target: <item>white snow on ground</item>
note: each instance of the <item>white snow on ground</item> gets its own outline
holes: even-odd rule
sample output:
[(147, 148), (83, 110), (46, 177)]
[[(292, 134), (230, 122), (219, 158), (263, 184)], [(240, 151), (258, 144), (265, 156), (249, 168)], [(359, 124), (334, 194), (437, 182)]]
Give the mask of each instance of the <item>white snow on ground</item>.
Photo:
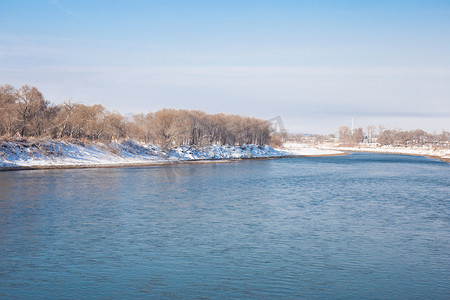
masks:
[(282, 150), (284, 150), (295, 155), (306, 156), (318, 156), (339, 155), (344, 153), (341, 151), (320, 149), (306, 144), (288, 142), (283, 144)]
[(61, 141), (48, 141), (32, 142), (24, 140), (21, 141), (0, 141), (0, 169), (27, 167), (60, 167), (83, 166), (116, 166), (131, 164), (141, 164), (171, 162), (195, 160), (214, 160), (276, 157), (287, 156), (286, 151), (276, 150), (269, 146), (246, 145), (242, 146), (221, 146), (215, 145), (204, 147), (179, 147), (169, 151), (163, 151), (157, 146), (140, 144), (132, 141), (128, 141), (106, 145), (99, 143), (92, 144), (72, 143)]
[(325, 144), (318, 147), (322, 149), (327, 149), (345, 151), (368, 152), (383, 153), (402, 154), (422, 156), (429, 156), (438, 157), (444, 159), (450, 159), (450, 149), (440, 149), (427, 146), (421, 147), (404, 147), (384, 146), (373, 144), (362, 144), (358, 146), (354, 147), (346, 147), (340, 146), (333, 144)]

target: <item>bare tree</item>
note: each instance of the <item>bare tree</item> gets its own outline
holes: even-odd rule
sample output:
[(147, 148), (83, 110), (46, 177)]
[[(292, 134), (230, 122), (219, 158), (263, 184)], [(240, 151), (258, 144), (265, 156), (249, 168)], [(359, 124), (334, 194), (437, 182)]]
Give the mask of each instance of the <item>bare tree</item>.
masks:
[(108, 142), (112, 140), (116, 141), (122, 139), (126, 137), (127, 129), (127, 125), (124, 117), (120, 113), (116, 112), (106, 112), (103, 119), (103, 123), (105, 124), (105, 133), (103, 139)]
[(362, 128), (356, 128), (355, 130), (354, 128), (352, 135), (352, 139), (351, 141), (354, 145), (360, 143), (364, 141), (364, 134)]
[(34, 87), (30, 87), (27, 85), (23, 85), (20, 89), (16, 91), (15, 95), (18, 106), (18, 130), (22, 136), (39, 136), (43, 133), (46, 114), (46, 110), (49, 104), (44, 98), (42, 94)]
[(350, 127), (346, 126), (341, 126), (339, 129), (338, 136), (339, 134), (339, 142), (344, 145), (348, 145), (350, 144), (352, 139), (352, 135)]
[(70, 100), (68, 100), (61, 105), (59, 106), (59, 110), (55, 119), (55, 123), (57, 128), (56, 137), (56, 138), (60, 139), (64, 136), (70, 136), (71, 132), (70, 128), (73, 122), (72, 117), (72, 116), (75, 106)]
[(16, 91), (11, 85), (0, 86), (0, 135), (6, 135), (11, 136), (15, 134), (15, 129), (18, 118), (16, 99), (15, 97)]
[(382, 145), (393, 145), (394, 143), (394, 138), (395, 132), (390, 130), (383, 130), (380, 134), (377, 140), (378, 143)]

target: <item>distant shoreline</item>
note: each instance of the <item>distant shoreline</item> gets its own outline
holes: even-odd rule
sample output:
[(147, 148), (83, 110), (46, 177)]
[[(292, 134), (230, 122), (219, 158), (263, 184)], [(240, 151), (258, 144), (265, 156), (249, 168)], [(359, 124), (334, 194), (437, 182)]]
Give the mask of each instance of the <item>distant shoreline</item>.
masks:
[(379, 150), (371, 148), (365, 148), (343, 147), (328, 147), (324, 146), (322, 149), (322, 147), (319, 149), (330, 150), (335, 150), (353, 152), (365, 153), (363, 152), (370, 153), (391, 154), (398, 155), (402, 155), (417, 156), (426, 157), (443, 161), (443, 162), (450, 163), (450, 157), (430, 154), (425, 153), (413, 152), (407, 152), (397, 151), (395, 150), (400, 150), (402, 149), (389, 148), (389, 150), (385, 151), (381, 149)]

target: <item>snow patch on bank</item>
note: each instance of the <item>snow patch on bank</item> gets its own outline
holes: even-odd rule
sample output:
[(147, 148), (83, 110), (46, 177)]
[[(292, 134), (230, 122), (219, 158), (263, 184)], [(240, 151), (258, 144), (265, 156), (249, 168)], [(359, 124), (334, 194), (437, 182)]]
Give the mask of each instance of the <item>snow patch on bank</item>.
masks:
[(339, 155), (344, 154), (344, 152), (335, 150), (323, 149), (316, 148), (316, 147), (305, 144), (299, 143), (288, 142), (283, 144), (282, 150), (284, 150), (294, 155), (307, 156), (324, 156)]
[(255, 158), (281, 157), (287, 154), (283, 151), (276, 150), (267, 145), (263, 146), (254, 145), (234, 146), (224, 145), (226, 146), (212, 145), (213, 146), (201, 147), (189, 147), (185, 146), (176, 148), (169, 153), (169, 159), (188, 160), (197, 160), (232, 159)]
[(430, 146), (416, 147), (387, 146), (383, 146), (375, 144), (362, 144), (358, 146), (354, 147), (348, 147), (340, 146), (333, 144), (325, 144), (318, 147), (325, 149), (336, 150), (340, 151), (369, 152), (378, 153), (401, 154), (423, 156), (437, 157), (446, 160), (450, 160), (450, 149), (441, 149)]

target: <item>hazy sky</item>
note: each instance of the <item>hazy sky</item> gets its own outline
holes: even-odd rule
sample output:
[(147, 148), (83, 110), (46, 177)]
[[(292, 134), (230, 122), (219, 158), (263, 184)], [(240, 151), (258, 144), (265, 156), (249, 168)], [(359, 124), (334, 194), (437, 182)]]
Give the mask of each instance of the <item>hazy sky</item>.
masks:
[(9, 83), (17, 87), (28, 84), (38, 87), (50, 102), (60, 103), (67, 99), (88, 104), (100, 103), (110, 109), (124, 113), (154, 111), (165, 107), (197, 109), (212, 113), (222, 112), (249, 115), (268, 119), (280, 115), (290, 132), (319, 133), (334, 133), (340, 125), (351, 125), (352, 116), (357, 127), (382, 124), (391, 128), (437, 130), (450, 130), (450, 0), (363, 1), (316, 0), (304, 1), (187, 0), (127, 1), (0, 0), (0, 84)]

